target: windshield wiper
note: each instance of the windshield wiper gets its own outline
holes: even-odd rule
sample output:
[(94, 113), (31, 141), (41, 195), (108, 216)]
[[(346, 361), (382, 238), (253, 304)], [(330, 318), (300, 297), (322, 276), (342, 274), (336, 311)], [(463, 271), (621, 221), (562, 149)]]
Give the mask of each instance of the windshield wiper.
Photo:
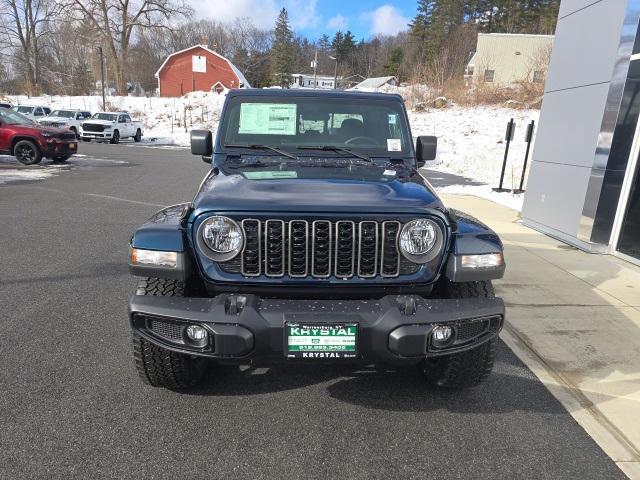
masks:
[(246, 145), (226, 144), (225, 147), (232, 148), (243, 148), (252, 149), (269, 150), (292, 159), (297, 160), (297, 157), (276, 147), (269, 146), (265, 145), (255, 144)]
[(357, 153), (350, 149), (342, 147), (326, 145), (327, 146), (300, 146), (296, 149), (305, 150), (312, 150), (329, 151), (333, 151), (337, 152), (346, 153), (366, 161), (372, 163), (371, 158)]

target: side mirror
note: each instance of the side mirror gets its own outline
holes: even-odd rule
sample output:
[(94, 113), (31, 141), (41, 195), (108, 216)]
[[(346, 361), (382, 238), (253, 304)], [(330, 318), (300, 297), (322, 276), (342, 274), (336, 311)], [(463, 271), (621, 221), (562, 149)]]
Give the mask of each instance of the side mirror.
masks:
[(417, 163), (418, 167), (423, 167), (427, 161), (433, 160), (436, 158), (437, 148), (437, 137), (433, 136), (421, 136), (417, 138), (416, 145), (416, 153)]
[(211, 131), (207, 130), (192, 130), (190, 135), (191, 137), (191, 154), (201, 156), (206, 163), (211, 163), (211, 157), (213, 153), (213, 140)]

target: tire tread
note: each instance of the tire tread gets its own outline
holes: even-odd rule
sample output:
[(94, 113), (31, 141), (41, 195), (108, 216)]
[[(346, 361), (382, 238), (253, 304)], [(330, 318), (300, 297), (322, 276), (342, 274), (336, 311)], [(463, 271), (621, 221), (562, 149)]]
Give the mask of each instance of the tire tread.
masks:
[[(485, 381), (489, 376), (494, 366), (496, 347), (496, 340), (492, 339), (472, 349), (464, 352), (429, 359), (423, 363), (423, 372), (428, 382), (437, 386), (449, 389), (460, 389), (474, 387)], [(457, 283), (446, 281), (444, 288), (447, 298), (495, 298), (495, 292), (491, 281), (481, 281)]]
[[(206, 359), (195, 358), (191, 356), (171, 351), (153, 344), (133, 333), (133, 349), (136, 368), (142, 380), (151, 386), (167, 388), (173, 390), (180, 390), (198, 385), (206, 370)], [(180, 297), (185, 295), (185, 286), (183, 281), (150, 277), (139, 281), (136, 291), (136, 295)]]

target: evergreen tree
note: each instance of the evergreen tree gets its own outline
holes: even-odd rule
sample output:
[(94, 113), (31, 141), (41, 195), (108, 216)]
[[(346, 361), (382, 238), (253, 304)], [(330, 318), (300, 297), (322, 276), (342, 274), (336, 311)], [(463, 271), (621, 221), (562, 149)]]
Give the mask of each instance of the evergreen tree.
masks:
[(292, 70), (294, 62), (294, 56), (293, 33), (289, 23), (288, 13), (285, 8), (282, 8), (276, 21), (274, 32), (274, 39), (271, 52), (272, 59), (271, 63), (273, 83), (284, 88), (289, 88), (293, 82), (292, 75)]
[(400, 71), (404, 57), (404, 54), (402, 49), (398, 47), (394, 47), (391, 51), (388, 58), (386, 62), (383, 66), (383, 70), (386, 76), (395, 76), (400, 80)]
[(409, 33), (413, 41), (417, 43), (418, 47), (417, 52), (419, 59), (425, 60), (427, 51), (426, 47), (430, 38), (433, 21), (433, 14), (437, 2), (430, 0), (419, 0), (417, 13), (413, 20), (409, 24)]
[(321, 52), (325, 53), (329, 51), (331, 47), (331, 42), (328, 35), (327, 34), (323, 34), (318, 41), (318, 48)]

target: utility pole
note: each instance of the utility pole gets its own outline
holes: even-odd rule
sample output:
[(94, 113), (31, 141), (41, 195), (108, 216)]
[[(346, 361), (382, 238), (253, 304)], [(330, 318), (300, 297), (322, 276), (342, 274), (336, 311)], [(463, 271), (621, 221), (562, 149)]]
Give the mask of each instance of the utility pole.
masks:
[(338, 61), (337, 57), (329, 56), (329, 58), (335, 61), (334, 78), (334, 89), (337, 89), (337, 73)]
[(318, 55), (318, 51), (316, 47), (315, 54), (315, 58), (313, 63), (314, 69), (314, 89), (318, 88), (317, 87), (317, 69)]
[(103, 51), (102, 47), (98, 47), (100, 58), (101, 79), (102, 101), (102, 110), (105, 111), (106, 109), (105, 88), (104, 62), (103, 59)]

